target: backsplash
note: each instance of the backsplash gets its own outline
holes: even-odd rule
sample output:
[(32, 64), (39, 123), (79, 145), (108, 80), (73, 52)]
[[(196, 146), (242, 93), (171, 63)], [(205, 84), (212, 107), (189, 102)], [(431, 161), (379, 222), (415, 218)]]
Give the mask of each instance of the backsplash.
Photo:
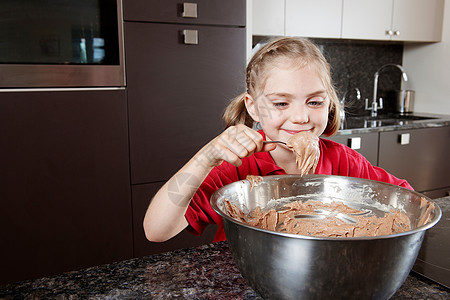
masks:
[[(369, 41), (314, 39), (314, 41), (321, 49), (331, 66), (332, 78), (340, 100), (348, 89), (349, 91), (346, 96), (346, 110), (349, 115), (366, 115), (371, 113), (364, 110), (364, 99), (369, 98), (369, 105), (372, 101), (373, 95), (374, 74), (381, 66), (391, 63), (402, 65), (403, 49), (403, 45), (400, 43)], [(394, 91), (401, 89), (401, 71), (394, 67), (384, 68), (379, 74), (378, 89), (378, 95), (384, 99), (384, 109), (379, 111), (380, 114), (395, 111)], [(356, 100), (356, 93), (350, 89), (358, 88), (361, 92), (361, 100)]]
[[(372, 100), (373, 96), (374, 73), (382, 66), (386, 64), (402, 64), (403, 52), (403, 44), (396, 42), (387, 42), (331, 39), (310, 39), (319, 46), (331, 66), (332, 78), (338, 95), (341, 100), (346, 91), (349, 90), (346, 96), (346, 107), (347, 115), (368, 115), (371, 113), (365, 110), (365, 99), (369, 98), (369, 106)], [(378, 90), (378, 95), (384, 99), (384, 109), (380, 110), (378, 114), (383, 114), (395, 111), (394, 98), (395, 96), (393, 92), (401, 88), (401, 74), (400, 70), (394, 67), (384, 68), (379, 75)], [(266, 37), (253, 37), (253, 46), (268, 39)], [(361, 99), (357, 101), (355, 87), (361, 91)]]

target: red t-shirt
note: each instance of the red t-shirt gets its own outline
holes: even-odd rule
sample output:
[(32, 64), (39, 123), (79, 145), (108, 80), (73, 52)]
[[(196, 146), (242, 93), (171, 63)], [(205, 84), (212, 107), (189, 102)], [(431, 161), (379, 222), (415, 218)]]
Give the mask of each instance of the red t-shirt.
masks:
[[(189, 224), (188, 231), (196, 235), (200, 235), (208, 224), (217, 224), (219, 227), (213, 241), (221, 241), (226, 239), (224, 231), (222, 219), (212, 208), (210, 204), (210, 197), (217, 189), (228, 184), (241, 180), (246, 179), (247, 175), (258, 175), (262, 176), (273, 175), (281, 175), (287, 173), (281, 167), (277, 166), (268, 152), (259, 152), (242, 159), (242, 165), (238, 168), (226, 162), (212, 169), (192, 199), (185, 216)], [(354, 150), (341, 144), (325, 139), (319, 139), (320, 153), (320, 157), (314, 174), (331, 175), (336, 175), (370, 179), (389, 183), (407, 188), (413, 190), (406, 180), (398, 179), (381, 168), (372, 165), (360, 154)], [(264, 132), (258, 131), (264, 136)]]

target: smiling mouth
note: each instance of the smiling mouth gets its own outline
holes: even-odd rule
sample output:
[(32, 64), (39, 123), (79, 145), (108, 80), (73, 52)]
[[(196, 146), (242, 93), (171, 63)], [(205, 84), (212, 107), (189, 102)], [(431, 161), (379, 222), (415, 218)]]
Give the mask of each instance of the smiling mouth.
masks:
[(312, 131), (312, 129), (298, 130), (291, 130), (283, 129), (283, 131), (287, 132), (287, 133), (292, 135), (296, 134), (300, 132)]

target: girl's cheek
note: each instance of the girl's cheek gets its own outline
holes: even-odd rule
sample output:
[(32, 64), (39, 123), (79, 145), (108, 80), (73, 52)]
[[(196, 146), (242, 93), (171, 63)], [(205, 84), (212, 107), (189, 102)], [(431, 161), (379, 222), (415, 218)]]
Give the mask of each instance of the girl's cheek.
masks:
[(268, 117), (269, 120), (267, 121), (270, 122), (272, 124), (277, 124), (281, 122), (284, 118), (284, 114), (283, 111), (275, 110), (273, 110), (271, 114)]
[(262, 123), (263, 121), (263, 119), (266, 123), (268, 122), (272, 122), (278, 118), (280, 117), (280, 111), (274, 107), (270, 104), (264, 103), (258, 107), (259, 117)]

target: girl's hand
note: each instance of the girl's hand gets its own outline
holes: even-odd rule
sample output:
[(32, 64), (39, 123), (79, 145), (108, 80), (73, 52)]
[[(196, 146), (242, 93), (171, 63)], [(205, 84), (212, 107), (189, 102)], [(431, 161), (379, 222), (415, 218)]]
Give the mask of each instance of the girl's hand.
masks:
[(224, 160), (235, 166), (239, 167), (242, 163), (241, 159), (249, 156), (256, 152), (265, 151), (270, 151), (276, 149), (276, 144), (263, 144), (263, 136), (256, 131), (242, 124), (240, 124), (228, 128), (199, 151), (196, 156), (196, 159), (201, 161), (205, 166), (210, 167), (219, 166)]
[(232, 164), (237, 167), (242, 164), (241, 159), (259, 151), (270, 151), (276, 148), (276, 144), (263, 144), (263, 137), (256, 131), (244, 125), (237, 125), (227, 129), (207, 144), (187, 163), (173, 176), (164, 185), (156, 194), (150, 204), (144, 219), (144, 228), (147, 238), (151, 241), (165, 241), (177, 234), (188, 225), (185, 215), (186, 210), (193, 196), (209, 173), (213, 167), (221, 164), (224, 160)]

